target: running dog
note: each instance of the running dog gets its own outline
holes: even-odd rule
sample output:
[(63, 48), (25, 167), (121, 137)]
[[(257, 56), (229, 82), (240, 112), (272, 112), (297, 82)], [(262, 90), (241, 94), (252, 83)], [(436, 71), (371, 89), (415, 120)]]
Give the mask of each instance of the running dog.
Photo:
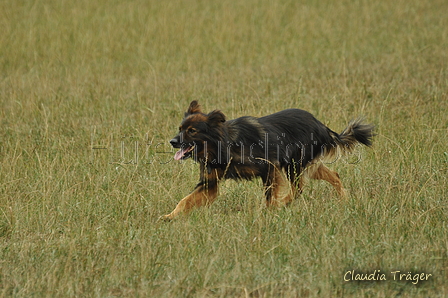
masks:
[(331, 170), (324, 165), (325, 160), (334, 159), (345, 153), (350, 153), (358, 143), (371, 147), (374, 127), (369, 124), (364, 124), (360, 118), (350, 122), (345, 130), (338, 134), (323, 124), (307, 111), (296, 109), (289, 109), (259, 118), (246, 116), (228, 121), (222, 111), (215, 110), (207, 114), (203, 113), (197, 101), (192, 101), (179, 128), (179, 132), (170, 142), (173, 147), (179, 149), (174, 156), (174, 160), (184, 160), (192, 157), (200, 166), (200, 180), (193, 192), (181, 200), (172, 212), (161, 218), (169, 221), (181, 214), (185, 214), (197, 207), (211, 204), (218, 195), (218, 184), (223, 179), (245, 179), (250, 180), (259, 176), (263, 182), (267, 206), (281, 206), (289, 204), (295, 196), (301, 193), (305, 178), (324, 180), (332, 184), (341, 197), (345, 196), (344, 188), (337, 172)]

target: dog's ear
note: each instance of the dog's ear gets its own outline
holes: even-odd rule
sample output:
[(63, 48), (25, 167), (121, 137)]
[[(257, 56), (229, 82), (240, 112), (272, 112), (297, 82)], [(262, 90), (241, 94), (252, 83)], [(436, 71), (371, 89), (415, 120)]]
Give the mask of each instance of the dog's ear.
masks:
[(199, 106), (198, 101), (194, 100), (190, 103), (190, 104), (188, 109), (186, 113), (185, 112), (185, 116), (192, 115), (190, 114), (200, 113), (201, 111), (200, 104)]
[(207, 115), (208, 121), (208, 123), (212, 126), (216, 126), (226, 121), (225, 119), (225, 115), (219, 110), (214, 110)]

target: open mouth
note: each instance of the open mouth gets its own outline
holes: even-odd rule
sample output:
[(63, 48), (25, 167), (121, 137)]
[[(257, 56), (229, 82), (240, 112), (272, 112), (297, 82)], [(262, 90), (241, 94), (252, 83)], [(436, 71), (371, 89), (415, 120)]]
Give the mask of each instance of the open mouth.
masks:
[(195, 146), (194, 145), (192, 146), (187, 146), (186, 148), (182, 148), (175, 153), (174, 158), (176, 160), (182, 160), (190, 157)]

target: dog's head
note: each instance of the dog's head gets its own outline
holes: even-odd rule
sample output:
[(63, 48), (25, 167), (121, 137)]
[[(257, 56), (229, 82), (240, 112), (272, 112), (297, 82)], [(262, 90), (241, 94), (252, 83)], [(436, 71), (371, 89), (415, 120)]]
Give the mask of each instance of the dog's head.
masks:
[(183, 160), (195, 155), (195, 159), (205, 157), (207, 160), (209, 152), (206, 151), (212, 148), (207, 148), (207, 144), (211, 145), (222, 139), (222, 126), (225, 121), (225, 116), (220, 110), (215, 110), (207, 114), (202, 113), (200, 106), (196, 100), (193, 100), (190, 104), (179, 128), (179, 133), (174, 138), (169, 141), (174, 148), (179, 148), (174, 157), (175, 160)]

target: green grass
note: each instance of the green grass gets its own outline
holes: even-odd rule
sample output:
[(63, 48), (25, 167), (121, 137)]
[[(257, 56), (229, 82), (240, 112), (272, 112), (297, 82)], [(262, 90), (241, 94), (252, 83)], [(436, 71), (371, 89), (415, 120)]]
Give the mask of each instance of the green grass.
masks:
[[(4, 1), (0, 3), (0, 229), (0, 296), (8, 297), (445, 297), (448, 293), (448, 27), (447, 1), (254, 1)], [(340, 132), (350, 119), (363, 115), (378, 127), (373, 149), (360, 149), (361, 160), (354, 164), (344, 160), (331, 167), (339, 172), (350, 196), (347, 202), (341, 202), (328, 184), (317, 182), (309, 183), (301, 197), (288, 208), (277, 210), (264, 209), (261, 182), (223, 182), (219, 199), (209, 208), (201, 208), (168, 224), (156, 220), (173, 209), (178, 201), (192, 190), (198, 178), (198, 166), (190, 162), (174, 163), (168, 141), (173, 136), (191, 99), (198, 99), (205, 110), (221, 109), (230, 118), (246, 115), (260, 116), (291, 107), (307, 109), (333, 129)], [(348, 269), (367, 274), (379, 269), (389, 276), (386, 282), (345, 282), (343, 278)], [(429, 281), (417, 283), (394, 281), (390, 271), (433, 274)]]

